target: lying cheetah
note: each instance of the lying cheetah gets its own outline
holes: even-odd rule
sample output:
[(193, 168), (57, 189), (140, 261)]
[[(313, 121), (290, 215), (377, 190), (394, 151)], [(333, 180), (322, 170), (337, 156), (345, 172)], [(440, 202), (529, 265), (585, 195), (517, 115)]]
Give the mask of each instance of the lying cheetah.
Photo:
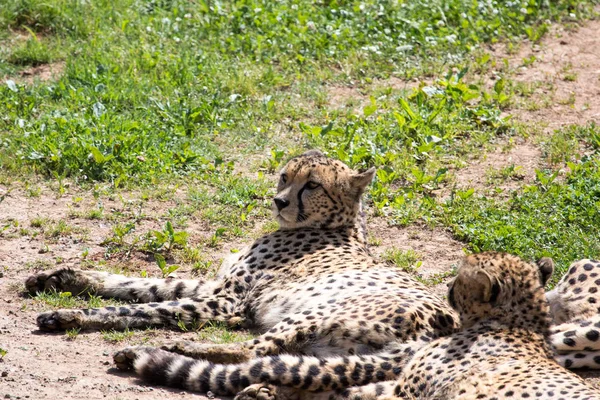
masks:
[(555, 288), (546, 294), (548, 300), (555, 325), (552, 329), (552, 344), (558, 351), (557, 359), (560, 364), (568, 368), (586, 368), (600, 369), (600, 261), (585, 259), (571, 264), (568, 271)]
[[(301, 398), (317, 400), (332, 399), (352, 399), (356, 400), (400, 398), (413, 399), (451, 400), (527, 398), (546, 399), (600, 399), (600, 393), (588, 386), (581, 378), (557, 364), (553, 359), (553, 350), (549, 342), (549, 308), (542, 288), (553, 272), (552, 260), (542, 259), (536, 267), (515, 256), (499, 253), (483, 253), (466, 257), (459, 267), (457, 276), (450, 286), (448, 301), (459, 313), (463, 328), (460, 332), (419, 345), (393, 342), (383, 351), (369, 355), (332, 358), (324, 360), (313, 357), (271, 356), (236, 365), (218, 365), (177, 355), (163, 350), (145, 347), (130, 347), (116, 354), (115, 359), (121, 368), (133, 367), (140, 376), (165, 384), (193, 390), (229, 393), (248, 387), (236, 399), (275, 399), (278, 393), (275, 385), (318, 391), (330, 391), (322, 394), (307, 394)], [(374, 381), (383, 381), (335, 392), (331, 390)], [(401, 371), (396, 381), (387, 379), (397, 374), (396, 370)]]
[[(376, 171), (357, 172), (317, 151), (310, 151), (293, 159), (282, 169), (273, 208), (280, 229), (259, 239), (233, 263), (224, 266), (215, 281), (131, 278), (100, 272), (63, 269), (30, 277), (25, 284), (32, 293), (52, 288), (77, 293), (87, 293), (139, 303), (129, 306), (50, 311), (37, 316), (39, 329), (51, 331), (78, 327), (84, 329), (116, 329), (186, 325), (215, 321), (255, 328), (264, 333), (257, 338), (243, 343), (217, 345), (185, 342), (172, 344), (167, 349), (192, 357), (220, 363), (241, 363), (257, 357), (282, 354), (317, 355), (322, 359), (336, 355), (353, 356), (378, 351), (391, 342), (417, 341), (426, 342), (455, 331), (459, 324), (458, 316), (445, 302), (407, 274), (391, 266), (377, 262), (368, 251), (360, 221), (361, 197)], [(180, 363), (164, 366), (162, 371), (153, 371), (152, 382), (177, 386), (190, 374), (191, 361), (182, 358)], [(328, 383), (335, 389), (357, 384), (366, 384), (373, 380), (394, 379), (400, 371), (385, 364), (379, 371), (360, 371), (360, 380), (332, 380)], [(233, 394), (249, 385), (245, 377), (233, 375), (237, 384), (214, 391)], [(308, 378), (303, 378), (301, 388), (312, 389)], [(287, 366), (270, 360), (276, 371)], [(295, 356), (280, 355), (282, 359), (303, 360)], [(170, 371), (182, 370), (176, 378), (170, 378)], [(189, 388), (202, 391), (208, 387), (200, 385)], [(297, 376), (305, 370), (299, 365)], [(223, 386), (227, 384), (216, 377)]]

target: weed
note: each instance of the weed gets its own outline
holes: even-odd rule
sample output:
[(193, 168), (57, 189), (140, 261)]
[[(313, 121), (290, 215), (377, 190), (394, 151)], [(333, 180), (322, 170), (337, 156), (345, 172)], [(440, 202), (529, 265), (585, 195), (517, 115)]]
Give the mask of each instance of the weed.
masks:
[(210, 271), (214, 264), (215, 263), (211, 260), (201, 260), (194, 262), (194, 263), (192, 267), (192, 272), (199, 275), (206, 275), (208, 271)]
[(168, 253), (176, 246), (182, 247), (182, 248), (187, 246), (187, 240), (188, 234), (184, 231), (174, 231), (171, 221), (168, 221), (162, 231), (155, 230), (148, 232), (145, 238), (145, 242), (143, 245), (143, 250), (153, 253), (164, 251)]
[(163, 278), (167, 277), (178, 269), (181, 267), (178, 265), (167, 265), (165, 258), (161, 255), (157, 253), (154, 255), (156, 263), (160, 270)]
[(73, 328), (66, 330), (65, 334), (66, 334), (68, 340), (74, 340), (78, 337), (79, 331), (80, 333), (81, 328)]
[(82, 307), (86, 304), (83, 301), (74, 296), (73, 296), (71, 292), (59, 292), (55, 290), (50, 290), (52, 291), (48, 291), (37, 293), (34, 297), (34, 299), (43, 303), (53, 308), (75, 308)]
[(412, 250), (408, 250), (404, 251), (399, 249), (391, 248), (386, 250), (382, 256), (383, 259), (393, 264), (397, 267), (405, 271), (410, 272), (415, 272), (422, 265), (421, 256), (416, 252)]
[(247, 333), (238, 332), (230, 330), (225, 324), (218, 322), (209, 322), (200, 329), (197, 334), (198, 340), (205, 341), (209, 341), (213, 343), (222, 344), (240, 342), (252, 339), (254, 337)]
[(123, 341), (127, 340), (133, 337), (134, 332), (126, 328), (126, 329), (122, 331), (108, 330), (110, 331), (102, 330), (100, 331), (102, 338), (106, 341), (110, 343), (119, 343)]

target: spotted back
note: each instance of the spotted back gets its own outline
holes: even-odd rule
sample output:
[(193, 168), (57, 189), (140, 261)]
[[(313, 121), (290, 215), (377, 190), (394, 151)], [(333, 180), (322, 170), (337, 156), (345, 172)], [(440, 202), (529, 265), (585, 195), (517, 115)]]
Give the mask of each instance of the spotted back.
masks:
[(289, 161), (281, 171), (276, 195), (273, 204), (273, 212), (282, 229), (294, 229), (306, 227), (327, 228), (336, 228), (356, 225), (358, 214), (360, 210), (361, 197), (367, 186), (372, 180), (376, 170), (372, 168), (364, 172), (354, 171), (343, 163), (337, 160), (329, 158), (319, 151), (311, 150)]
[(588, 318), (600, 314), (600, 262), (595, 260), (587, 259), (583, 259), (571, 264), (567, 272), (553, 290), (549, 291), (546, 295), (549, 303), (554, 323), (558, 324), (570, 321)]
[(547, 325), (548, 306), (544, 296), (544, 285), (552, 274), (553, 270), (553, 262), (549, 259), (542, 259), (537, 265), (529, 264), (516, 256), (504, 253), (486, 252), (465, 257), (460, 264), (456, 278), (451, 282), (448, 297), (450, 304), (460, 313), (463, 327), (467, 328), (484, 319), (492, 318), (497, 320), (506, 321), (509, 326), (531, 328), (536, 326), (543, 327)]

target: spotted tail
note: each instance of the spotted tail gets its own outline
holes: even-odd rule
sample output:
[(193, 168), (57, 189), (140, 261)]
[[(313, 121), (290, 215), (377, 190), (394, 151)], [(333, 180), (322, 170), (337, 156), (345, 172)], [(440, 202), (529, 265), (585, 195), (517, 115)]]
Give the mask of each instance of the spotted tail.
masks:
[(265, 383), (296, 388), (311, 391), (323, 391), (341, 389), (353, 386), (396, 379), (404, 365), (413, 353), (412, 348), (406, 347), (364, 356), (335, 357), (324, 359), (306, 356), (284, 355), (259, 358), (246, 363), (229, 365), (215, 364), (201, 360), (197, 360), (154, 348), (146, 348), (144, 352), (138, 355), (134, 363), (134, 369), (143, 378), (151, 383), (205, 393), (209, 391), (221, 395), (233, 395), (252, 384)]

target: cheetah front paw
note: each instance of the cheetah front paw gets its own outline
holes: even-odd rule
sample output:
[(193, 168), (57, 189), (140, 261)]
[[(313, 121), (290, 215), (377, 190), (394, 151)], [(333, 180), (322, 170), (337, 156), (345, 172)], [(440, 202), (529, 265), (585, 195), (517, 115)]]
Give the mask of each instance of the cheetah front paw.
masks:
[(261, 384), (255, 384), (247, 387), (236, 395), (234, 400), (277, 400), (277, 388), (271, 385)]
[(50, 311), (39, 314), (36, 321), (40, 330), (45, 331), (62, 331), (74, 328), (80, 328), (82, 325), (82, 321), (83, 313), (79, 310), (58, 310), (56, 311)]
[(33, 295), (37, 293), (46, 291), (47, 290), (66, 291), (70, 291), (75, 288), (74, 284), (80, 285), (80, 286), (85, 284), (85, 282), (79, 282), (77, 278), (77, 274), (72, 270), (68, 268), (63, 268), (52, 271), (39, 273), (31, 276), (26, 280), (25, 285), (28, 292)]

